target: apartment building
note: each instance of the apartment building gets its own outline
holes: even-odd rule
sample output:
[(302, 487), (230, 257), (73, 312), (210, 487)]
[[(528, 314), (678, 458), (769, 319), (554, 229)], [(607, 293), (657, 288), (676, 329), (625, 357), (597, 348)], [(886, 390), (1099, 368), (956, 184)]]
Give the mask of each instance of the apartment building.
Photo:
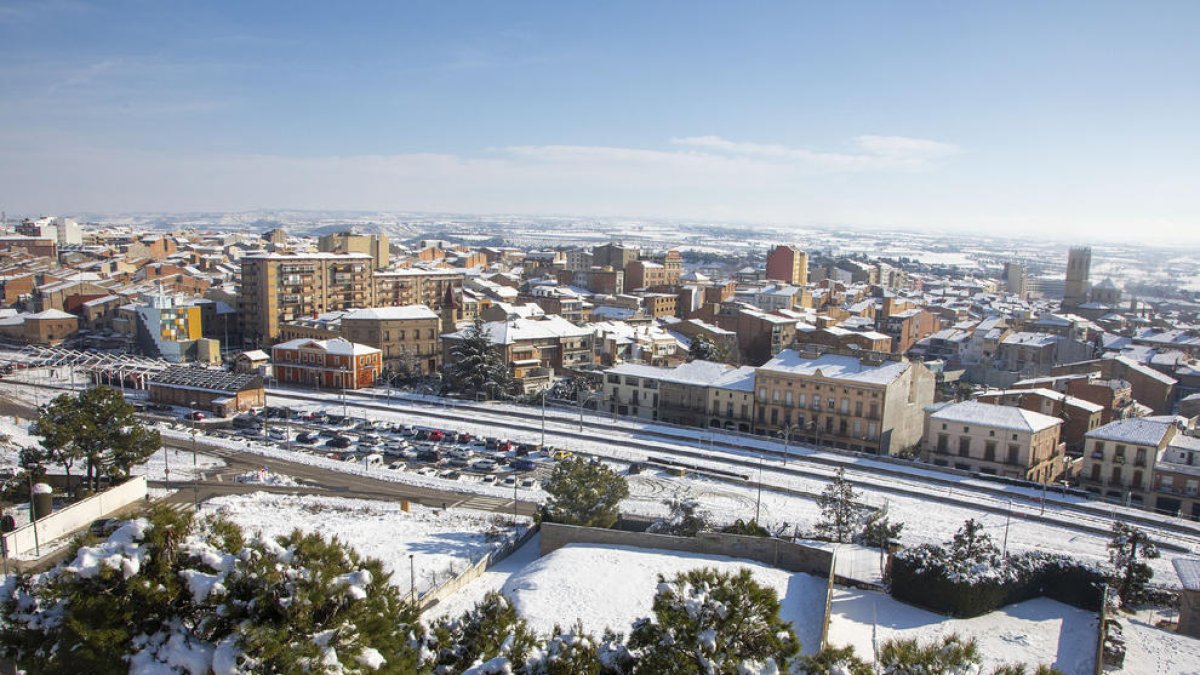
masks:
[[(482, 326), (495, 348), (501, 351), (519, 388), (525, 392), (535, 392), (550, 385), (554, 374), (589, 367), (593, 362), (593, 347), (594, 331), (590, 328), (576, 326), (558, 316), (544, 316), (539, 318), (517, 318), (501, 321), (484, 322)], [(465, 330), (442, 335), (443, 363), (453, 363), (455, 346), (467, 335)]]
[(382, 372), (382, 353), (379, 349), (351, 342), (342, 338), (326, 340), (299, 339), (274, 345), (271, 350), (273, 377), (281, 383), (332, 389), (356, 389), (373, 385)]
[(1152, 482), (1155, 493), (1153, 507), (1157, 512), (1200, 520), (1200, 438), (1176, 433), (1161, 454), (1155, 466)]
[(766, 279), (779, 281), (789, 285), (803, 286), (808, 283), (808, 255), (796, 247), (781, 245), (773, 248), (767, 255), (766, 270)]
[(1054, 417), (1064, 421), (1061, 433), (1061, 437), (1068, 451), (1077, 455), (1083, 452), (1087, 433), (1099, 427), (1104, 423), (1103, 418), (1104, 408), (1094, 403), (1049, 389), (1034, 388), (1030, 389), (1014, 389), (986, 392), (977, 396), (976, 400), (982, 403), (1015, 406), (1031, 411)]
[(1159, 457), (1174, 438), (1178, 430), (1173, 423), (1153, 419), (1131, 418), (1111, 422), (1088, 433), (1080, 476), (1080, 484), (1090, 492), (1109, 500), (1144, 507), (1154, 484), (1155, 465)]
[(934, 402), (935, 376), (923, 364), (881, 354), (823, 353), (817, 348), (800, 350), (786, 349), (757, 369), (756, 382), (755, 433), (782, 433), (820, 445), (873, 454), (894, 454), (916, 448), (923, 437), (924, 407)]
[(280, 337), (280, 323), (324, 312), (370, 306), (374, 304), (371, 257), (362, 253), (272, 253), (243, 256), (239, 309), (242, 319), (242, 332), (246, 340), (255, 345), (269, 344)]
[(349, 231), (322, 235), (318, 240), (318, 250), (322, 252), (337, 253), (362, 253), (370, 256), (374, 261), (375, 269), (383, 269), (389, 265), (390, 257), (388, 236), (384, 234), (360, 234)]
[(432, 269), (413, 268), (374, 273), (374, 304), (381, 306), (400, 306), (422, 304), (436, 311), (440, 311), (448, 288), (455, 292), (460, 292), (464, 284), (465, 276), (464, 271), (444, 268)]
[(1066, 465), (1065, 446), (1059, 442), (1062, 419), (1017, 407), (972, 401), (944, 405), (928, 415), (923, 447), (925, 460), (939, 466), (950, 466), (956, 469), (1047, 483), (1059, 480), (1064, 473)]
[(605, 406), (614, 414), (700, 427), (708, 426), (712, 396), (709, 389), (735, 368), (724, 364), (698, 360), (668, 368), (636, 364), (621, 364), (605, 371), (604, 384)]
[(341, 336), (353, 343), (367, 345), (381, 350), (384, 369), (406, 375), (429, 375), (440, 371), (442, 355), (439, 342), (441, 320), (438, 314), (423, 304), (400, 306), (368, 308), (351, 310), (341, 317), (340, 326)]

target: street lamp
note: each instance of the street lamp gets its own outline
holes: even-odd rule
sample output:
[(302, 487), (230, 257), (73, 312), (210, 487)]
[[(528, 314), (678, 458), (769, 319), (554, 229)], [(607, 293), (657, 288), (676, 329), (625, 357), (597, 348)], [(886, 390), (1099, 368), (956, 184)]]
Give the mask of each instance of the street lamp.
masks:
[(796, 424), (788, 423), (784, 428), (783, 432), (784, 434), (784, 450), (783, 457), (785, 466), (786, 466), (790, 451), (790, 437), (793, 432), (801, 428), (801, 426)]
[(583, 432), (583, 418), (585, 406), (588, 401), (597, 400), (604, 400), (604, 392), (599, 392), (591, 393), (586, 396), (580, 396), (579, 411), (579, 431)]

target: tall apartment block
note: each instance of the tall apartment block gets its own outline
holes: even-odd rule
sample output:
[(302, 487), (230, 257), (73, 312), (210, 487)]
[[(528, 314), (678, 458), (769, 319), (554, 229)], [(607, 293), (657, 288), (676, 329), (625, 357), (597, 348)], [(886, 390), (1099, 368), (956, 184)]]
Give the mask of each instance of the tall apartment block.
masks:
[(304, 316), (323, 312), (373, 306), (374, 300), (372, 277), (374, 259), (366, 253), (272, 253), (245, 256), (242, 260), (242, 286), (239, 298), (239, 309), (243, 324), (243, 334), (248, 342), (257, 345), (269, 344), (279, 337), (280, 324)]
[(338, 253), (364, 253), (374, 258), (374, 265), (376, 269), (383, 269), (387, 267), (390, 261), (389, 244), (388, 237), (384, 234), (358, 234), (348, 231), (321, 236), (318, 240), (318, 248), (319, 252)]
[(800, 286), (807, 284), (808, 278), (808, 257), (805, 252), (793, 246), (780, 245), (773, 248), (768, 254), (767, 258), (766, 275), (767, 279), (778, 281), (791, 285)]

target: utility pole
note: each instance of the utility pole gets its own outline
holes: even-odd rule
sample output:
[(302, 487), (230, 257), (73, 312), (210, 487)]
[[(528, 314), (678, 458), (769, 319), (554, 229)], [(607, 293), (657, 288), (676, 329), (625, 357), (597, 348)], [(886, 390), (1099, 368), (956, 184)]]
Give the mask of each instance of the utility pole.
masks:
[(413, 608), (416, 608), (415, 577), (414, 554), (409, 553), (410, 565), (410, 602)]
[(541, 445), (544, 449), (546, 442), (546, 389), (543, 389), (541, 393)]
[(191, 438), (193, 454), (193, 487), (194, 511), (198, 511), (198, 482), (199, 478), (198, 473), (197, 445), (196, 428), (196, 413), (195, 409), (197, 405), (197, 401), (191, 401), (188, 406), (192, 409), (191, 420)]
[(754, 522), (758, 524), (760, 513), (762, 490), (762, 472), (763, 458), (761, 454), (758, 455), (758, 482)]
[(30, 496), (30, 513), (35, 542), (35, 556), (40, 559), (40, 542), (38, 528), (37, 524), (38, 516), (35, 505), (33, 477), (32, 473), (28, 473), (28, 477)]
[(1011, 518), (1012, 502), (1011, 497), (1008, 501), (1008, 509), (1006, 515), (1005, 529), (1004, 533), (1002, 551), (1002, 556), (1006, 558), (1007, 556), (1007, 543)]

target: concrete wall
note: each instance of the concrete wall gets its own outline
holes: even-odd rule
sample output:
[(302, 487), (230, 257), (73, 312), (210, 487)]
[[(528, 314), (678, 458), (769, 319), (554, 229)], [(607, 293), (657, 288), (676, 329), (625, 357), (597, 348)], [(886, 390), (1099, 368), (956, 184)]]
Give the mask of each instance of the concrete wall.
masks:
[(422, 611), (427, 610), (458, 591), (476, 579), (493, 566), (498, 563), (523, 546), (538, 532), (538, 527), (527, 528), (522, 535), (505, 546), (489, 553), (460, 574), (421, 595), (419, 601)]
[[(137, 476), (120, 485), (78, 502), (37, 521), (37, 539), (45, 551), (46, 544), (69, 534), (132, 503), (145, 498), (147, 494), (147, 484), (144, 476)], [(10, 557), (21, 556), (36, 551), (34, 524), (29, 524), (2, 536), (5, 554)]]
[(650, 548), (749, 559), (792, 572), (801, 572), (825, 576), (830, 574), (833, 564), (833, 555), (831, 551), (801, 545), (774, 538), (745, 536), (719, 533), (702, 533), (694, 538), (573, 526), (554, 523), (543, 523), (541, 528), (540, 557), (571, 543), (626, 546), (640, 548)]

